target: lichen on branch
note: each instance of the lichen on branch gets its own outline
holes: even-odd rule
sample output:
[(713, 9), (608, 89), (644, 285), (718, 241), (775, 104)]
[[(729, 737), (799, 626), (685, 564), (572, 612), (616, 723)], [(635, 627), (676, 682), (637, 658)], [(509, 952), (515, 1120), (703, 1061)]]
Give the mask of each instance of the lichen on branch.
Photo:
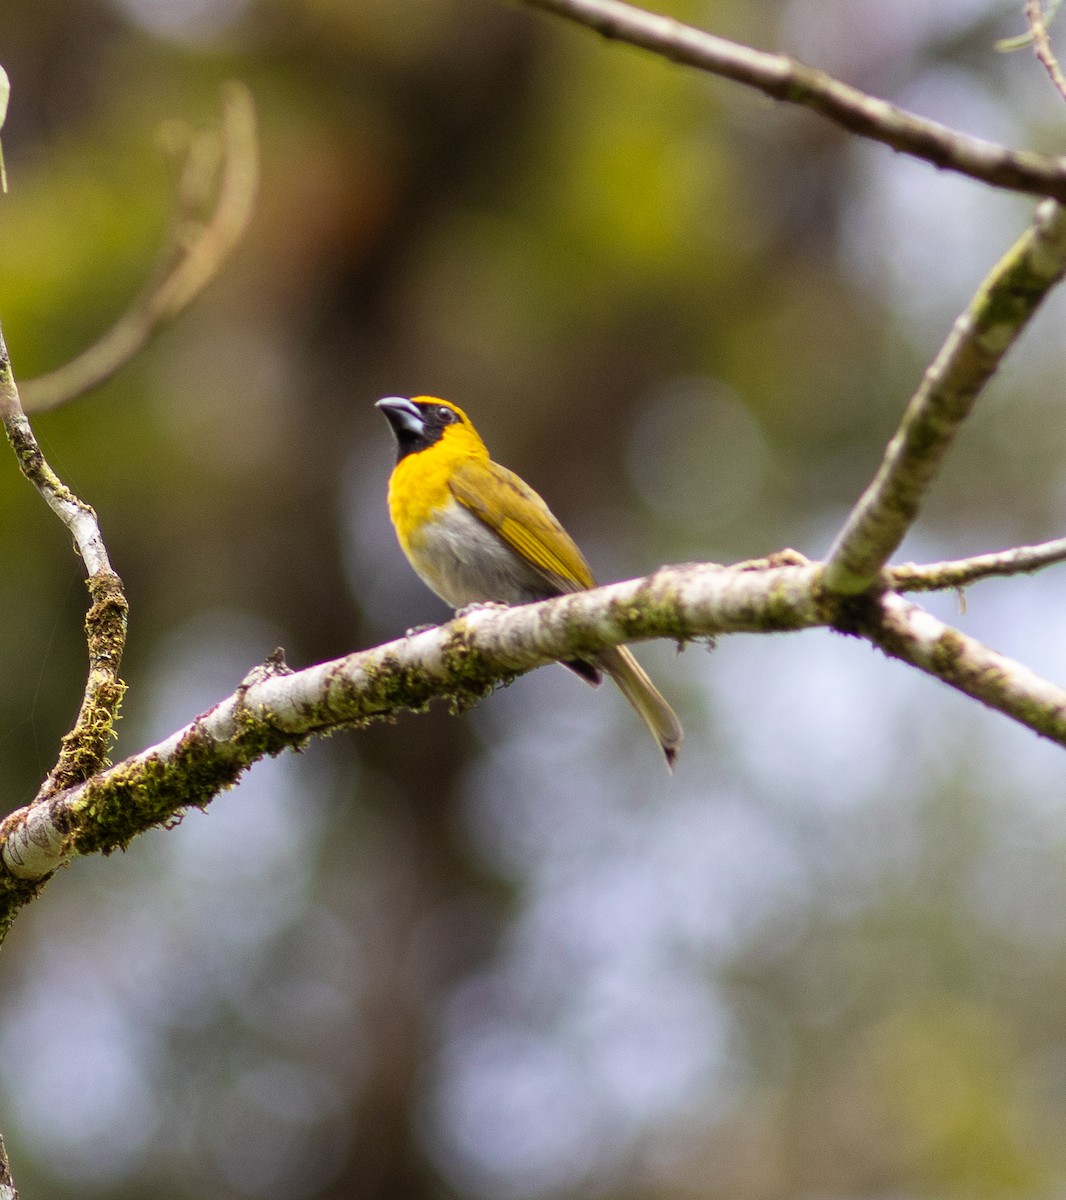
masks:
[(11, 814), (0, 826), (0, 934), (51, 873), (74, 855), (119, 850), (144, 829), (174, 821), (188, 807), (204, 807), (259, 759), (301, 746), (309, 738), (424, 709), (435, 699), (461, 710), (524, 671), (629, 641), (663, 637), (683, 644), (733, 633), (780, 633), (821, 626), (860, 637), (1066, 747), (1066, 691), (945, 625), (892, 591), (840, 598), (824, 590), (824, 566), (788, 552), (733, 567), (697, 563), (663, 568), (650, 576), (521, 607), (477, 609), (440, 627), (298, 671), (289, 671), (278, 654), (253, 671), (233, 694), (164, 740), (84, 782)]
[(985, 386), (1047, 296), (1066, 274), (1066, 209), (1052, 200), (1040, 204), (1031, 225), (990, 273), (967, 309), (959, 316), (908, 405), (898, 429), (888, 445), (876, 475), (847, 518), (830, 551), (826, 569), (826, 588), (844, 594), (858, 594), (872, 586), (916, 519), (926, 495), (956, 435)]
[(64, 789), (85, 781), (106, 765), (125, 688), (119, 675), (126, 637), (128, 606), (119, 575), (112, 569), (95, 511), (62, 483), (45, 458), (23, 410), (3, 334), (0, 329), (0, 419), (16, 455), (21, 470), (72, 535), (87, 572), (91, 602), (85, 625), (89, 657), (89, 670), (79, 713), (71, 730), (63, 737), (58, 760), (39, 789), (38, 800), (45, 800)]

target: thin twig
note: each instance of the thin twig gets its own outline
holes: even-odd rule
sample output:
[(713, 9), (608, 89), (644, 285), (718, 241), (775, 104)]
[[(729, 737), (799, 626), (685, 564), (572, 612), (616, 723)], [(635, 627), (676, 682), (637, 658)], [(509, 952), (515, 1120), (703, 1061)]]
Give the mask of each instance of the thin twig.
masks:
[[(1031, 29), (1026, 33), (997, 40), (994, 44), (994, 50), (1003, 53), (1011, 53), (1025, 48), (1033, 43), (1033, 33)], [(1062, 0), (1049, 0), (1043, 12), (1043, 23), (1048, 29), (1062, 5)]]
[(810, 108), (846, 129), (946, 169), (977, 179), (994, 187), (1066, 201), (1066, 164), (1062, 159), (1025, 150), (1012, 149), (955, 131), (874, 97), (784, 55), (762, 52), (617, 0), (519, 0), (526, 5), (557, 14), (609, 37), (652, 51), (672, 61), (689, 65), (752, 87), (773, 98)]
[(830, 591), (853, 594), (871, 587), (915, 520), (927, 492), (952, 441), (975, 400), (1050, 290), (1066, 273), (1066, 210), (1051, 200), (1039, 205), (1033, 224), (991, 272), (967, 310), (958, 319), (908, 405), (901, 424), (887, 448), (878, 473), (848, 517), (828, 556), (825, 582)]
[(43, 799), (87, 779), (105, 766), (124, 690), (119, 673), (125, 642), (128, 607), (118, 575), (112, 570), (95, 511), (66, 487), (45, 460), (22, 407), (3, 335), (0, 329), (0, 419), (18, 459), (21, 470), (72, 535), (88, 574), (87, 583), (92, 601), (85, 624), (89, 655), (89, 672), (80, 710), (72, 730), (64, 736), (58, 761), (42, 785), (37, 799)]
[(891, 589), (901, 592), (927, 592), (961, 588), (986, 578), (1011, 576), (1029, 573), (1066, 561), (1066, 537), (1051, 541), (962, 559), (925, 564), (908, 563), (892, 566), (887, 572)]
[[(247, 88), (231, 81), (223, 91), (219, 178), (214, 212), (201, 227), (185, 212), (175, 219), (175, 236), (162, 257), (169, 261), (177, 252), (177, 261), (94, 344), (70, 362), (23, 385), (24, 407), (28, 413), (54, 409), (86, 393), (118, 373), (160, 328), (182, 314), (217, 274), (242, 237), (251, 221), (258, 184), (258, 144), (254, 106)], [(194, 145), (186, 159), (187, 174), (201, 170), (202, 163)], [(178, 187), (179, 196), (192, 189)]]
[(1062, 98), (1066, 100), (1066, 81), (1056, 56), (1051, 46), (1042, 0), (1026, 0), (1025, 12), (1031, 35), (1035, 54), (1037, 58), (1044, 67), (1050, 79)]

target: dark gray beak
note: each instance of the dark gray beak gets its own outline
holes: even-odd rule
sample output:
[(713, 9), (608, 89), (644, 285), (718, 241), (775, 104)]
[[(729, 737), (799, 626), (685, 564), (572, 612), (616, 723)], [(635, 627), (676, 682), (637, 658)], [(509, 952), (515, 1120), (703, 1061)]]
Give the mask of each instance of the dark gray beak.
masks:
[(425, 431), (425, 420), (419, 408), (409, 399), (398, 397), (386, 397), (376, 402), (376, 406), (381, 410), (389, 422), (397, 439), (402, 434), (419, 436)]

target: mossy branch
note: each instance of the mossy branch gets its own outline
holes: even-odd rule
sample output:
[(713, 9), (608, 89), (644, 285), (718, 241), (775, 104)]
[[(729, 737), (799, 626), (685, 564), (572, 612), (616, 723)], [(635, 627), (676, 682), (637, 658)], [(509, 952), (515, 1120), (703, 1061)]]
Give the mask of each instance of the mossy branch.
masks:
[(929, 488), (957, 432), (986, 384), (1050, 291), (1066, 274), (1066, 210), (1051, 200), (1040, 205), (1031, 226), (991, 272), (966, 311), (961, 314), (908, 405), (896, 434), (889, 443), (877, 474), (848, 517), (829, 554), (825, 582), (827, 589), (844, 594), (858, 594), (874, 585), (882, 569), (915, 520)]
[(662, 637), (681, 643), (735, 633), (774, 633), (824, 626), (865, 639), (1066, 747), (1066, 691), (949, 627), (893, 592), (836, 598), (823, 589), (824, 567), (790, 551), (770, 558), (733, 567), (699, 564), (663, 568), (651, 576), (518, 608), (488, 608), (471, 611), (441, 627), (296, 672), (288, 670), (278, 653), (251, 673), (233, 694), (163, 741), (80, 784), (42, 798), (9, 816), (0, 827), (0, 935), (53, 871), (76, 855), (120, 850), (142, 831), (174, 821), (187, 807), (203, 807), (260, 758), (303, 745), (309, 738), (426, 708), (434, 699), (463, 710), (512, 678), (533, 668), (630, 641)]
[(66, 487), (47, 463), (21, 404), (3, 334), (0, 330), (0, 419), (18, 459), (20, 469), (71, 533), (88, 575), (87, 583), (92, 601), (85, 623), (90, 665), (81, 707), (73, 727), (63, 738), (58, 761), (40, 788), (38, 801), (88, 779), (106, 764), (125, 687), (119, 676), (125, 643), (128, 606), (119, 576), (112, 570), (95, 511)]

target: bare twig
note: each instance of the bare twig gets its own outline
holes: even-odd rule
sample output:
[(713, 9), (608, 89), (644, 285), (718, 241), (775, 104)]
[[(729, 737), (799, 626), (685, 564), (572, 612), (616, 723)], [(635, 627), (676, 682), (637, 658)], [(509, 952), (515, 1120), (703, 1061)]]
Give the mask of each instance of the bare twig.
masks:
[[(28, 413), (54, 409), (80, 396), (109, 379), (131, 360), (158, 330), (184, 312), (218, 272), (244, 234), (251, 219), (258, 183), (258, 145), (254, 106), (247, 88), (232, 82), (224, 88), (218, 188), (214, 211), (204, 225), (194, 221), (188, 212), (180, 212), (175, 222), (175, 239), (162, 256), (168, 261), (177, 253), (177, 262), (135, 302), (97, 342), (70, 362), (23, 385), (24, 407)], [(186, 160), (187, 174), (201, 170), (203, 163), (193, 147)], [(191, 190), (179, 188), (179, 195)]]
[(82, 705), (72, 730), (63, 739), (60, 757), (39, 791), (40, 800), (90, 777), (105, 765), (125, 687), (118, 675), (125, 643), (127, 606), (120, 579), (112, 569), (94, 510), (66, 487), (46, 462), (22, 408), (3, 336), (0, 330), (0, 417), (23, 473), (70, 532), (89, 576), (87, 582), (92, 602), (85, 621), (90, 664)]
[(948, 128), (869, 95), (785, 55), (762, 52), (616, 0), (520, 0), (524, 4), (563, 16), (605, 35), (651, 51), (666, 58), (754, 87), (772, 98), (809, 107), (853, 133), (875, 140), (918, 158), (1000, 188), (1066, 201), (1066, 162), (1058, 158), (997, 145)]
[[(998, 52), (1009, 53), (1023, 49), (1031, 45), (1034, 39), (1031, 28), (1026, 33), (1011, 37), (1000, 39), (993, 45)], [(1043, 25), (1048, 29), (1062, 5), (1062, 0), (1048, 0), (1043, 12)]]
[(891, 567), (887, 573), (892, 590), (903, 592), (936, 591), (961, 588), (985, 578), (1011, 576), (1028, 573), (1066, 561), (1066, 537), (1051, 541), (962, 559), (926, 564), (905, 563)]
[(1025, 11), (1036, 56), (1045, 69), (1050, 79), (1062, 98), (1066, 100), (1066, 79), (1063, 75), (1060, 65), (1051, 46), (1044, 11), (1043, 0), (1026, 0)]
[(1066, 272), (1066, 210), (1048, 200), (1039, 206), (1032, 226), (995, 267), (967, 310), (959, 317), (908, 406), (899, 429), (888, 446), (876, 477), (853, 509), (829, 554), (825, 584), (832, 591), (854, 594), (872, 586), (918, 514), (922, 501), (955, 435), (973, 403), (1047, 294)]

